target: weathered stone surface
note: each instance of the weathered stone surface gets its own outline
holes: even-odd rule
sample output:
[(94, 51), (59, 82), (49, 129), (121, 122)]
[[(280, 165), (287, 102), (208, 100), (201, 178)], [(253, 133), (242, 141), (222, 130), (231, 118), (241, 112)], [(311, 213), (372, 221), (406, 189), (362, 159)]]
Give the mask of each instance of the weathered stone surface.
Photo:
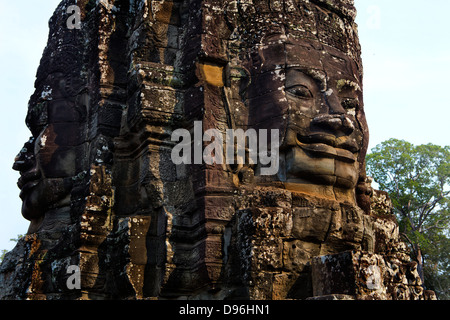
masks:
[[(218, 1), (214, 0), (147, 1), (109, 0), (62, 0), (50, 21), (49, 39), (40, 64), (26, 120), (32, 136), (16, 158), (13, 168), (21, 173), (18, 184), (23, 202), (22, 215), (31, 222), (28, 233), (5, 258), (0, 268), (0, 299), (330, 299), (430, 299), (434, 294), (423, 291), (400, 235), (389, 200), (383, 193), (372, 190), (364, 167), (369, 135), (364, 111), (360, 52), (353, 0)], [(223, 154), (234, 159), (245, 158), (244, 163), (194, 163), (197, 148), (210, 146), (201, 136), (212, 128), (225, 135), (227, 129), (257, 132), (260, 143), (263, 130), (279, 130), (278, 172), (265, 176), (260, 151), (257, 161), (250, 162), (252, 147), (247, 144), (245, 154)], [(177, 165), (171, 156), (177, 141), (171, 138), (176, 129), (186, 129), (200, 141), (190, 141), (191, 160)], [(81, 14), (81, 29), (67, 28), (67, 7), (78, 4)], [(71, 276), (79, 276), (80, 288), (68, 286)], [(69, 267), (79, 268), (79, 274), (68, 274)], [(268, 144), (277, 138), (269, 135)]]
[(360, 251), (348, 251), (343, 253), (313, 258), (312, 263), (312, 278), (315, 297), (334, 295), (349, 295), (354, 297), (359, 300), (422, 300), (426, 297), (423, 292), (422, 282), (417, 272), (417, 263), (412, 262), (408, 259), (400, 260), (393, 257), (376, 254)]

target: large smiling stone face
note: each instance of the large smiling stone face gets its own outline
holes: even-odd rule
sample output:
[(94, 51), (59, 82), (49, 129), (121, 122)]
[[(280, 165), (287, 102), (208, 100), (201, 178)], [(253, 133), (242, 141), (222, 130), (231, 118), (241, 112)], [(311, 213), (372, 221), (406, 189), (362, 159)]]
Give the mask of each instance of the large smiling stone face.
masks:
[(364, 165), (363, 160), (366, 150), (367, 139), (366, 134), (367, 128), (363, 107), (361, 76), (355, 61), (345, 54), (335, 49), (313, 41), (300, 39), (290, 36), (271, 37), (268, 43), (259, 49), (258, 74), (253, 76), (249, 91), (249, 126), (260, 128), (278, 128), (282, 134), (281, 157), (281, 165), (278, 178), (283, 181), (288, 189), (311, 193), (331, 199), (355, 203), (355, 190), (360, 178), (360, 170)]
[[(298, 44), (290, 47), (293, 52), (300, 52), (298, 56), (293, 55), (288, 57), (286, 73), (285, 92), (289, 107), (287, 128), (285, 142), (285, 181), (300, 188), (314, 189), (328, 197), (338, 200), (349, 200), (353, 198), (352, 194), (358, 182), (360, 171), (359, 155), (362, 150), (365, 154), (364, 145), (364, 135), (362, 131), (365, 121), (363, 110), (361, 85), (360, 80), (356, 75), (356, 67), (353, 61), (344, 55), (328, 50), (317, 49), (312, 46)], [(307, 64), (300, 57), (306, 52), (317, 59)]]

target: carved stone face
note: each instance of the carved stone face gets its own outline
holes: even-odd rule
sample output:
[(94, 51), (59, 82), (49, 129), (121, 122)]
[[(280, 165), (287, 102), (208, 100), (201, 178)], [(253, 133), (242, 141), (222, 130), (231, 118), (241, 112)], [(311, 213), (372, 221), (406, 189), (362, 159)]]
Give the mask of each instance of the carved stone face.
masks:
[(20, 197), (23, 201), (22, 208), (22, 215), (31, 222), (30, 231), (35, 231), (43, 219), (45, 214), (48, 210), (55, 209), (70, 205), (70, 193), (73, 183), (73, 178), (80, 170), (83, 160), (83, 146), (85, 130), (83, 125), (86, 111), (82, 101), (82, 96), (70, 97), (64, 90), (66, 77), (60, 74), (52, 74), (47, 77), (41, 90), (37, 90), (35, 96), (31, 99), (27, 121), (33, 135), (16, 157), (13, 168), (21, 173), (17, 184), (21, 190)]
[(70, 201), (69, 193), (71, 186), (70, 179), (66, 179), (73, 176), (73, 172), (75, 160), (73, 152), (68, 151), (64, 152), (55, 142), (56, 133), (53, 126), (49, 126), (36, 138), (32, 138), (27, 142), (22, 150), (16, 158), (13, 168), (20, 171), (21, 175), (18, 181), (18, 185), (21, 190), (20, 197), (23, 201), (22, 210), (22, 215), (27, 219), (31, 221), (41, 219), (46, 211), (57, 206), (69, 205)]
[(348, 201), (354, 203), (356, 186), (360, 177), (360, 155), (365, 154), (365, 139), (363, 130), (367, 127), (363, 110), (361, 76), (356, 64), (351, 58), (339, 51), (310, 41), (294, 39), (278, 39), (274, 38), (259, 51), (260, 59), (268, 70), (260, 69), (260, 76), (254, 77), (253, 86), (257, 88), (269, 88), (258, 98), (250, 98), (251, 123), (262, 127), (279, 128), (284, 134), (282, 138), (282, 163), (279, 174), (280, 180), (284, 181), (288, 189), (301, 191), (340, 201)]

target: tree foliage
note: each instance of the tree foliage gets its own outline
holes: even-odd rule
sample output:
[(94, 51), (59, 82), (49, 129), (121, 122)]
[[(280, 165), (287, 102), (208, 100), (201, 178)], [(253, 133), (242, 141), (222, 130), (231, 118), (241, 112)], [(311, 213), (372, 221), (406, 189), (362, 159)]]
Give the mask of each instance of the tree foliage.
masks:
[(442, 297), (446, 295), (449, 299), (449, 287), (450, 279), (448, 263), (450, 256), (449, 230), (450, 222), (450, 146), (443, 147), (431, 144), (416, 146), (403, 140), (391, 139), (377, 145), (367, 157), (367, 171), (379, 185), (380, 189), (388, 192), (392, 200), (395, 212), (406, 243), (410, 245), (413, 259), (417, 261), (425, 279), (425, 285)]

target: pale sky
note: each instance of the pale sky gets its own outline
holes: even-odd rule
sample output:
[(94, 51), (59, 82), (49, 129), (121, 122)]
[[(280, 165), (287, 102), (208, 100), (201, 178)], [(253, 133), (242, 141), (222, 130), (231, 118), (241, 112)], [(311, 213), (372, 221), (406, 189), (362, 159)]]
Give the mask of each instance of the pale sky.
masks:
[[(445, 97), (448, 92), (447, 81), (450, 74), (450, 21), (448, 17), (450, 10), (450, 0), (355, 0), (358, 13), (359, 34), (362, 47), (364, 67), (364, 92), (365, 108), (371, 136), (369, 150), (388, 138), (404, 139), (415, 144), (431, 143), (443, 146), (450, 145), (449, 128), (450, 104)], [(0, 85), (1, 111), (0, 136), (2, 140), (0, 159), (0, 249), (13, 249), (14, 243), (8, 240), (27, 232), (28, 222), (21, 215), (21, 201), (16, 183), (20, 175), (11, 169), (14, 158), (31, 135), (25, 125), (28, 99), (33, 92), (36, 72), (48, 35), (48, 21), (60, 0), (22, 0), (18, 1), (0, 0)]]

